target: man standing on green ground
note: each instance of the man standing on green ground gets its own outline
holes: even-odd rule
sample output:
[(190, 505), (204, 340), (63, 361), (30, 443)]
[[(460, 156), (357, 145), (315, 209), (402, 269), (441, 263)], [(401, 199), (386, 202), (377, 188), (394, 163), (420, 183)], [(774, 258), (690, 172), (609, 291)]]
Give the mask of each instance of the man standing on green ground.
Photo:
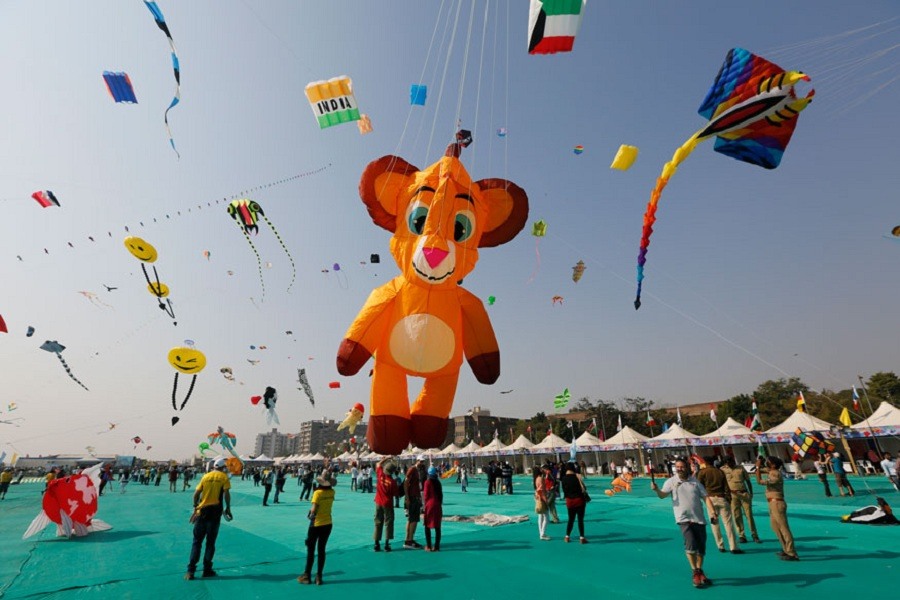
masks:
[(194, 524), (193, 535), (193, 542), (185, 580), (194, 580), (197, 565), (200, 559), (200, 551), (205, 538), (206, 546), (203, 561), (202, 577), (213, 577), (218, 574), (212, 569), (218, 532), (223, 514), (229, 522), (232, 517), (230, 506), (230, 480), (225, 473), (226, 463), (225, 458), (218, 458), (213, 465), (213, 470), (206, 474), (197, 485), (193, 497), (194, 512), (191, 519)]
[(375, 495), (375, 516), (374, 551), (381, 551), (380, 543), (383, 529), (385, 534), (385, 552), (391, 552), (390, 542), (394, 536), (394, 498), (399, 496), (399, 489), (393, 475), (396, 468), (390, 457), (385, 457), (376, 465), (376, 475), (377, 481)]
[(691, 473), (690, 468), (685, 460), (679, 458), (675, 463), (676, 475), (666, 480), (661, 490), (653, 479), (650, 487), (660, 499), (672, 496), (673, 507), (676, 523), (680, 526), (684, 540), (685, 552), (693, 574), (693, 585), (698, 588), (708, 586), (713, 583), (702, 570), (706, 546), (707, 534), (703, 511), (704, 500), (707, 507), (710, 522), (716, 525), (715, 509), (703, 486)]
[(423, 547), (414, 540), (414, 536), (416, 528), (421, 516), (422, 502), (422, 493), (418, 468), (419, 466), (424, 464), (425, 459), (423, 455), (419, 455), (416, 460), (416, 463), (408, 469), (404, 483), (404, 490), (406, 498), (407, 513), (408, 521), (406, 529), (406, 537), (403, 547), (409, 549), (420, 549)]
[(746, 515), (753, 541), (761, 544), (752, 511), (753, 488), (749, 476), (742, 466), (737, 466), (733, 456), (727, 456), (724, 464), (721, 468), (726, 477), (731, 495), (731, 509), (735, 525), (739, 535), (739, 543), (747, 543), (743, 515)]
[[(731, 553), (743, 555), (744, 551), (740, 549), (735, 537), (734, 524), (731, 509), (731, 494), (725, 473), (717, 467), (711, 465), (709, 460), (700, 465), (700, 469), (696, 475), (697, 480), (702, 484), (707, 494), (708, 499), (715, 508), (715, 515), (724, 527), (729, 544)], [(724, 543), (719, 525), (714, 523), (712, 529), (715, 541), (720, 552), (726, 552)]]

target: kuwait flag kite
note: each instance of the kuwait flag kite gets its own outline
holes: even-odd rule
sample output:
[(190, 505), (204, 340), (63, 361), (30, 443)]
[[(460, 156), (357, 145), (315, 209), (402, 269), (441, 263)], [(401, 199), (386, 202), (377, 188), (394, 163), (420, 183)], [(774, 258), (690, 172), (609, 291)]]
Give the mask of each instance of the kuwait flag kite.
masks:
[(573, 49), (574, 40), (580, 26), (586, 0), (531, 0), (529, 18), (529, 43), (528, 50), (529, 54), (551, 54), (559, 52), (569, 52)]

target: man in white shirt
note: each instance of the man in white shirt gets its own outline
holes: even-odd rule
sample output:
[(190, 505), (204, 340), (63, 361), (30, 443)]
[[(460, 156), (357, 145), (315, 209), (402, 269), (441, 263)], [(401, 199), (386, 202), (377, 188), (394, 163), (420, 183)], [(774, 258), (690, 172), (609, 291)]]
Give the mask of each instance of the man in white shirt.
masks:
[(900, 481), (898, 481), (898, 476), (897, 467), (890, 453), (886, 452), (883, 459), (880, 464), (887, 478), (889, 479), (896, 490), (900, 492)]

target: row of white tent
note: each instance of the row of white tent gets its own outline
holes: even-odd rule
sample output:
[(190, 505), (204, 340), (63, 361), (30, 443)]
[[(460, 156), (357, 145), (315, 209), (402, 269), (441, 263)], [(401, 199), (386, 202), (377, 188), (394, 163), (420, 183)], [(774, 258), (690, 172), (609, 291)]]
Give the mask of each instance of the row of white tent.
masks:
[[(575, 440), (578, 452), (596, 452), (629, 450), (640, 447), (645, 449), (674, 448), (688, 446), (711, 446), (766, 443), (787, 443), (798, 428), (804, 431), (829, 432), (835, 426), (806, 412), (796, 411), (782, 423), (763, 432), (756, 433), (730, 417), (715, 431), (702, 435), (696, 435), (675, 424), (659, 435), (650, 438), (626, 426), (614, 436), (604, 441), (586, 431)], [(430, 459), (525, 454), (551, 454), (571, 450), (572, 443), (552, 433), (536, 444), (521, 434), (512, 444), (505, 445), (496, 438), (482, 447), (473, 441), (463, 448), (451, 443), (446, 448), (424, 450), (413, 447), (403, 452), (399, 457), (411, 459), (419, 455), (424, 455)], [(885, 401), (864, 421), (851, 426), (848, 437), (866, 434), (893, 436), (900, 434), (900, 410)], [(323, 461), (324, 457), (318, 453), (311, 455), (297, 455), (275, 459), (275, 464), (295, 464)], [(367, 462), (380, 460), (383, 456), (374, 452), (363, 453), (345, 452), (335, 458), (344, 461), (357, 460)]]

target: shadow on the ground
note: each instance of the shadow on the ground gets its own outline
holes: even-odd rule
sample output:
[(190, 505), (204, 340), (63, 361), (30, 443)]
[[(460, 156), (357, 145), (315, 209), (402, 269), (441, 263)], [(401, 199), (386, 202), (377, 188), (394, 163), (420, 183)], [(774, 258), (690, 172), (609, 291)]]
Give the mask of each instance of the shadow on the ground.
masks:
[(829, 579), (842, 578), (846, 576), (842, 574), (825, 574), (817, 573), (813, 574), (795, 573), (778, 575), (774, 574), (763, 574), (755, 577), (729, 578), (717, 578), (713, 575), (714, 587), (729, 586), (743, 587), (748, 586), (776, 584), (784, 584), (802, 588), (811, 586)]

